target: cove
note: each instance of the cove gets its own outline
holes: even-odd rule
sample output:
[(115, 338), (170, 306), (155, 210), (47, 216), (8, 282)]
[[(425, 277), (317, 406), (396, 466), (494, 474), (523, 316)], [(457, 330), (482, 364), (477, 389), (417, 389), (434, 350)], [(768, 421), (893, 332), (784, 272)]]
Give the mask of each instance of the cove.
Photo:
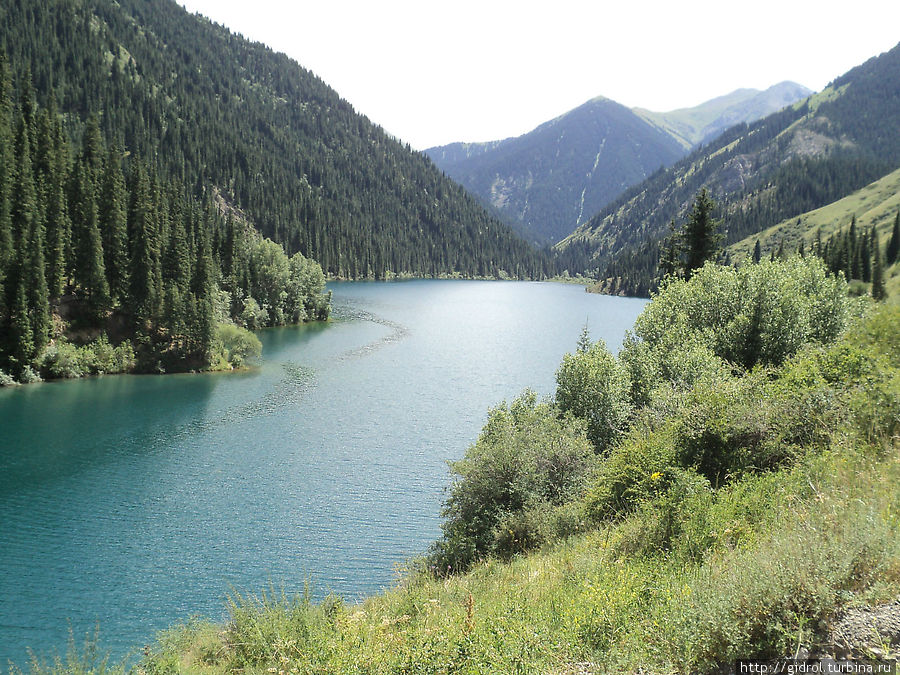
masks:
[(28, 646), (43, 654), (64, 652), (70, 629), (77, 642), (99, 625), (100, 646), (118, 658), (152, 640), (155, 632), (195, 614), (224, 620), (224, 599), (232, 592), (258, 593), (269, 588), (299, 593), (308, 579), (317, 599), (332, 591), (351, 601), (392, 584), (396, 565), (425, 550), (439, 534), (439, 510), (450, 477), (446, 462), (460, 458), (481, 429), (489, 408), (527, 388), (549, 396), (562, 354), (574, 350), (583, 325), (615, 351), (647, 301), (587, 294), (581, 286), (550, 283), (422, 280), (418, 281), (333, 283), (333, 323), (263, 330), (263, 357), (255, 369), (233, 374), (104, 377), (0, 389), (0, 663), (26, 664)]

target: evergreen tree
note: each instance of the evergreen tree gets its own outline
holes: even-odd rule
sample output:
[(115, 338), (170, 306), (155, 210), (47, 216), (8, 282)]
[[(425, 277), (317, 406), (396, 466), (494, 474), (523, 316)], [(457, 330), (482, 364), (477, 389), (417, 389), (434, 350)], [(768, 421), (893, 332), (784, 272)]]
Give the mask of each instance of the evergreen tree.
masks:
[(149, 182), (144, 167), (140, 162), (136, 162), (133, 171), (128, 223), (131, 266), (128, 307), (132, 313), (139, 330), (146, 330), (147, 324), (156, 313), (158, 301), (155, 280), (158, 263), (158, 245), (150, 211), (152, 207)]
[(860, 279), (868, 284), (872, 281), (872, 253), (870, 245), (874, 229), (867, 232), (863, 232), (858, 245), (859, 251), (859, 263)]
[(882, 259), (879, 246), (874, 247), (872, 262), (872, 297), (878, 301), (883, 301), (887, 296), (884, 276)]
[(10, 207), (10, 188), (12, 180), (14, 160), (12, 153), (12, 105), (11, 96), (12, 84), (5, 52), (0, 49), (0, 283), (2, 283), (6, 269), (12, 257), (13, 248)]
[(50, 319), (49, 296), (45, 273), (44, 257), (43, 224), (36, 218), (31, 221), (25, 269), (22, 273), (27, 292), (27, 305), (30, 322), (30, 330), (33, 350), (35, 355), (39, 355), (49, 341), (51, 324)]
[(103, 173), (106, 154), (99, 125), (99, 118), (97, 114), (92, 114), (88, 120), (83, 133), (82, 146), (79, 161), (84, 167), (86, 171), (86, 176), (92, 190), (97, 193)]
[(899, 209), (895, 217), (892, 232), (887, 246), (886, 257), (886, 261), (888, 265), (892, 265), (898, 261), (898, 257), (900, 257), (900, 211)]
[(110, 145), (100, 192), (99, 223), (104, 254), (104, 265), (111, 301), (116, 304), (124, 301), (128, 292), (128, 264), (127, 198), (124, 178), (121, 168), (120, 152)]
[(15, 148), (15, 156), (16, 168), (12, 193), (11, 214), (11, 230), (15, 261), (12, 267), (18, 271), (24, 263), (28, 234), (31, 229), (32, 220), (37, 217), (37, 205), (31, 156), (30, 140), (25, 119), (20, 114), (17, 129)]
[(662, 242), (660, 250), (660, 258), (658, 267), (660, 278), (664, 278), (678, 274), (681, 268), (681, 262), (679, 256), (679, 250), (677, 238), (673, 235)]
[(853, 215), (849, 231), (847, 246), (849, 265), (849, 279), (862, 279), (861, 260), (859, 244), (857, 235), (856, 216)]
[(38, 131), (38, 153), (36, 171), (40, 185), (40, 192), (43, 203), (43, 218), (45, 230), (45, 238), (44, 259), (46, 264), (45, 277), (50, 298), (58, 298), (63, 294), (66, 269), (66, 252), (69, 247), (68, 241), (71, 234), (66, 195), (66, 175), (68, 171), (68, 144), (58, 118), (55, 97), (51, 96), (49, 107), (41, 112)]
[(215, 289), (213, 271), (213, 265), (208, 233), (211, 219), (208, 209), (201, 227), (197, 234), (196, 257), (191, 291), (196, 301), (196, 312), (192, 335), (194, 348), (199, 358), (205, 361), (211, 351), (215, 326), (215, 321), (213, 297)]
[(75, 269), (75, 283), (80, 294), (86, 297), (91, 315), (98, 319), (109, 306), (109, 289), (106, 277), (102, 241), (98, 223), (98, 211), (95, 196), (95, 185), (91, 180), (91, 168), (87, 162), (81, 161), (76, 169), (77, 198), (76, 217), (73, 223), (74, 247), (76, 260)]
[(20, 278), (16, 285), (14, 300), (10, 308), (9, 353), (9, 369), (16, 377), (20, 377), (24, 371), (31, 363), (35, 355), (32, 327), (28, 316), (26, 282), (24, 278)]
[(761, 244), (759, 239), (757, 239), (754, 246), (753, 253), (753, 262), (756, 264), (760, 263), (761, 259)]
[(723, 236), (717, 232), (721, 222), (712, 218), (715, 204), (709, 195), (707, 189), (703, 188), (694, 200), (691, 212), (686, 223), (681, 232), (681, 247), (685, 254), (684, 265), (684, 273), (685, 279), (689, 280), (694, 270), (699, 269), (706, 261), (715, 259), (719, 249), (719, 242)]

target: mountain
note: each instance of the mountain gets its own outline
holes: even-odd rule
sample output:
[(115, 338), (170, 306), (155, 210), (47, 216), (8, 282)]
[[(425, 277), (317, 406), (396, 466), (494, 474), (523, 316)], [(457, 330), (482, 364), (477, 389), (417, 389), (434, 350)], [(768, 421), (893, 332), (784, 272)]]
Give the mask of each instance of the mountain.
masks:
[(661, 239), (668, 234), (668, 223), (680, 220), (701, 187), (706, 187), (719, 205), (719, 216), (725, 220), (725, 244), (731, 244), (785, 220), (833, 202), (900, 167), (900, 45), (843, 74), (820, 93), (751, 124), (737, 125), (673, 165), (626, 191), (558, 245), (558, 250), (578, 252), (582, 262), (622, 294), (647, 294), (652, 287)]
[(692, 108), (663, 113), (628, 108), (600, 96), (520, 137), (482, 143), (456, 143), (424, 151), (439, 167), (491, 207), (526, 237), (538, 243), (555, 242), (566, 236), (622, 192), (661, 167), (672, 164), (696, 144), (737, 123), (754, 120), (807, 96), (811, 91), (792, 83), (782, 83), (762, 92), (746, 88)]
[(785, 81), (762, 91), (749, 88), (743, 88), (705, 102), (697, 106), (660, 113), (638, 108), (633, 109), (638, 115), (672, 135), (687, 149), (710, 141), (735, 124), (753, 122), (806, 98), (814, 92), (798, 83)]
[(150, 162), (163, 179), (177, 178), (195, 194), (213, 189), (229, 207), (243, 212), (261, 233), (284, 245), (288, 253), (300, 252), (319, 261), (327, 273), (344, 277), (382, 277), (394, 274), (433, 275), (437, 274), (542, 276), (546, 261), (422, 156), (394, 139), (357, 112), (323, 81), (290, 59), (183, 9), (172, 0), (10, 0), (0, 5), (0, 39), (17, 79), (30, 70), (38, 104), (46, 106), (52, 93), (67, 128), (76, 140), (90, 114), (98, 114), (103, 138)]
[(641, 180), (653, 171), (678, 159), (683, 153), (682, 147), (668, 133), (656, 128), (622, 105), (604, 98), (596, 98), (520, 137), (489, 143), (455, 144), (425, 150), (426, 154), (443, 170), (516, 226), (523, 235), (541, 243), (558, 241), (627, 187)]

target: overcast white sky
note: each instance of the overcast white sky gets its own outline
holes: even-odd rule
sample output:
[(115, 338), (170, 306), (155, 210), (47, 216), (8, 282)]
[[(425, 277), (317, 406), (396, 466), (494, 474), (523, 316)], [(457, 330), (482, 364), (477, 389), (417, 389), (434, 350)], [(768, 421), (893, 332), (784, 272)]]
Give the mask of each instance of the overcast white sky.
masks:
[(554, 0), (542, 3), (501, 0), (368, 0), (178, 0), (183, 5), (290, 56), (322, 78), (360, 112), (418, 150), (455, 141), (486, 141), (518, 135), (596, 96), (602, 95), (629, 106), (664, 111), (691, 106), (741, 87), (765, 88), (786, 79), (817, 90), (850, 68), (896, 45), (900, 38), (900, 3), (896, 0), (744, 0), (670, 0), (663, 2), (640, 0)]

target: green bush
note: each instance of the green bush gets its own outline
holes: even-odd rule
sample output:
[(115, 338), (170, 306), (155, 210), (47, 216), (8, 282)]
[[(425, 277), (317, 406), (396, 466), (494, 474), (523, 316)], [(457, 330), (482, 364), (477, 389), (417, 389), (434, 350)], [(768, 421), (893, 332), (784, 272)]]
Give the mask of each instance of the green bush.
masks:
[(433, 548), (429, 559), (437, 572), (458, 571), (466, 568), (477, 559), (490, 555), (506, 556), (541, 542), (551, 528), (545, 508), (561, 505), (577, 499), (586, 483), (596, 463), (593, 448), (586, 437), (583, 423), (566, 415), (560, 416), (559, 411), (549, 403), (538, 401), (534, 392), (526, 392), (508, 405), (502, 404), (491, 411), (486, 424), (476, 443), (468, 449), (464, 458), (450, 465), (457, 476), (443, 510), (442, 538)]
[(95, 341), (82, 346), (78, 346), (61, 339), (46, 347), (39, 360), (39, 368), (44, 377), (56, 379), (68, 379), (98, 374), (131, 372), (135, 365), (135, 354), (131, 343), (128, 339), (114, 347), (104, 333)]
[(846, 325), (851, 310), (843, 279), (828, 275), (821, 261), (816, 258), (793, 257), (785, 261), (767, 261), (738, 268), (719, 266), (709, 263), (695, 273), (689, 282), (671, 278), (635, 322), (634, 331), (626, 341), (622, 356), (635, 383), (634, 399), (639, 404), (648, 401), (653, 388), (661, 380), (688, 387), (704, 372), (722, 370), (712, 357), (748, 370), (757, 364), (778, 365), (808, 342), (826, 343), (835, 340)]
[[(672, 476), (683, 470), (695, 471), (717, 489), (746, 474), (769, 470), (787, 464), (815, 448), (825, 447), (835, 429), (848, 420), (847, 396), (824, 381), (820, 374), (798, 376), (799, 366), (791, 362), (781, 370), (758, 370), (740, 377), (705, 380), (696, 384), (690, 391), (674, 394), (667, 399), (656, 398), (653, 405), (642, 410), (633, 429), (600, 466), (594, 483), (588, 491), (587, 508), (593, 518), (603, 520), (630, 512), (641, 503), (667, 489)], [(777, 376), (784, 371), (791, 375), (791, 383), (785, 386)]]
[(216, 337), (213, 351), (219, 353), (225, 362), (236, 368), (243, 366), (248, 359), (259, 357), (262, 349), (262, 345), (258, 337), (244, 328), (230, 323), (219, 323), (216, 328)]
[(556, 402), (562, 412), (569, 412), (586, 422), (588, 437), (599, 452), (604, 453), (620, 438), (625, 429), (631, 409), (630, 398), (631, 383), (627, 371), (607, 349), (604, 342), (601, 340), (584, 349), (580, 349), (573, 354), (566, 354), (556, 374)]

